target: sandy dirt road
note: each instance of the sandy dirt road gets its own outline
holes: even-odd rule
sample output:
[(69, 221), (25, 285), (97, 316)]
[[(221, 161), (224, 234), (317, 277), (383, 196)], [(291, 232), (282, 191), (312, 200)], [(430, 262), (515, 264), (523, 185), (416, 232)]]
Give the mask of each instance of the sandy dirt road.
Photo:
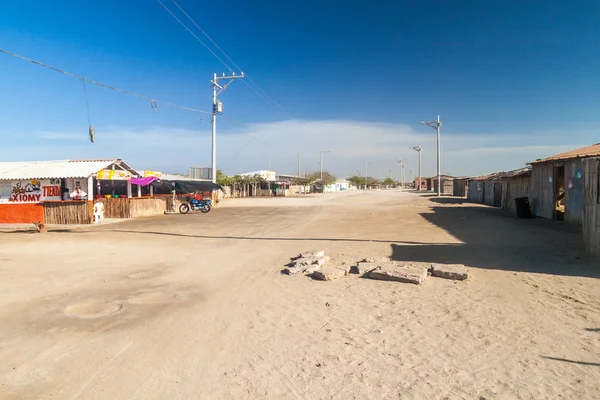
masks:
[[(0, 232), (0, 399), (547, 399), (600, 399), (600, 262), (580, 258), (578, 230), (549, 221), (515, 219), (496, 210), (395, 191), (376, 191), (368, 193), (352, 192), (304, 198), (229, 200), (206, 215), (175, 215), (47, 234)], [(470, 267), (470, 279), (461, 283), (429, 277), (421, 286), (348, 277), (332, 282), (314, 281), (307, 277), (279, 275), (284, 264), (297, 252), (313, 248), (324, 249), (338, 263), (351, 263), (368, 256), (388, 256), (400, 260), (464, 263)]]

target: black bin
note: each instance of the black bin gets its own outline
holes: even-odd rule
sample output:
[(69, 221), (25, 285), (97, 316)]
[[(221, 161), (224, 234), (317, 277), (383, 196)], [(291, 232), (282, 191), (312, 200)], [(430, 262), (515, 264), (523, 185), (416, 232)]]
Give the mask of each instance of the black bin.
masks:
[(519, 198), (515, 198), (515, 204), (518, 218), (533, 218), (528, 197), (521, 197)]

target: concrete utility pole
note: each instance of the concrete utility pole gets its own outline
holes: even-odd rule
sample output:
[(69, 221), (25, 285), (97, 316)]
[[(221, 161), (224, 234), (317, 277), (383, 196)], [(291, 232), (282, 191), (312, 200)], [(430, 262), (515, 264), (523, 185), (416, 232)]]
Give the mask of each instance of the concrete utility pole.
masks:
[(300, 177), (300, 152), (298, 152), (298, 161), (297, 159), (298, 164), (297, 173), (297, 177)]
[(410, 148), (418, 152), (418, 162), (419, 180), (419, 191), (421, 191), (422, 182), (421, 173), (421, 153), (422, 149), (420, 145), (419, 146), (415, 146)]
[[(244, 78), (244, 75), (242, 71), (241, 75), (237, 76), (233, 72), (231, 76), (225, 76), (225, 73), (220, 77), (215, 73), (211, 82), (213, 85), (213, 95), (212, 100), (213, 104), (212, 117), (212, 147), (211, 168), (212, 182), (216, 184), (216, 177), (217, 173), (216, 164), (216, 116), (223, 113), (223, 108), (222, 103), (217, 98), (220, 93), (221, 93), (236, 79)], [(220, 80), (228, 80), (230, 81), (223, 85), (218, 84)]]
[(320, 178), (322, 182), (323, 176), (323, 167), (324, 155), (332, 152), (330, 151), (332, 150), (323, 151), (322, 149), (321, 153), (320, 162)]
[(365, 164), (365, 190), (369, 189), (368, 188), (368, 164), (372, 164), (371, 163), (367, 161)]
[(420, 122), (429, 126), (437, 131), (437, 164), (438, 186), (437, 195), (441, 197), (441, 159), (440, 136), (440, 129), (442, 125), (440, 120), (440, 116), (438, 114), (437, 120), (426, 122)]
[(403, 180), (404, 182), (403, 175), (403, 163), (402, 158), (401, 158), (396, 161), (399, 163), (399, 181), (398, 181), (402, 189), (404, 188)]

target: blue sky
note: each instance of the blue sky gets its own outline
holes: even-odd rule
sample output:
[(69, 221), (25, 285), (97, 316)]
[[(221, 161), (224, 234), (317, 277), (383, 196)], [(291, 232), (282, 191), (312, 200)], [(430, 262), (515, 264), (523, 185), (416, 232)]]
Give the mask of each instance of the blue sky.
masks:
[[(435, 132), (418, 123), (442, 115), (442, 171), (448, 174), (473, 175), (521, 167), (527, 161), (599, 141), (598, 114), (600, 103), (600, 3), (595, 1), (425, 1), (413, 2), (391, 1), (230, 1), (225, 5), (187, 0), (177, 2), (253, 80), (286, 110), (282, 112), (238, 80), (221, 97), (226, 111), (218, 124), (218, 163), (228, 174), (271, 167), (286, 174), (296, 170), (296, 153), (300, 151), (303, 170), (317, 170), (320, 150), (333, 150), (326, 158), (326, 168), (344, 177), (363, 170), (368, 159), (374, 175), (397, 171), (396, 158), (404, 158), (408, 169), (416, 170), (416, 154), (407, 147), (421, 143), (424, 149), (423, 174), (435, 173)], [(230, 72), (154, 0), (53, 1), (32, 0), (0, 4), (0, 47), (92, 79), (155, 98), (209, 111), (212, 73)], [(161, 106), (154, 112), (148, 102), (87, 84), (91, 121), (96, 131), (96, 144), (87, 143), (87, 120), (82, 82), (0, 53), (0, 160), (121, 157), (139, 168), (186, 172), (188, 166), (210, 165), (210, 121), (208, 116)], [(177, 8), (171, 0), (161, 0), (205, 42), (210, 43)]]

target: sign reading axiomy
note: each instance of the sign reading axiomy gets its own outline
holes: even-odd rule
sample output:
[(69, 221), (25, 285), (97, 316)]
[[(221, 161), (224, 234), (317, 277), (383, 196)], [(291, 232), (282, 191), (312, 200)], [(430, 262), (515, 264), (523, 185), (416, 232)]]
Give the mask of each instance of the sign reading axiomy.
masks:
[(61, 189), (60, 185), (54, 185), (50, 184), (50, 180), (44, 180), (32, 179), (34, 180), (16, 181), (12, 181), (10, 184), (10, 194), (7, 196), (0, 197), (0, 202), (23, 203), (30, 203), (55, 200), (61, 200)]

